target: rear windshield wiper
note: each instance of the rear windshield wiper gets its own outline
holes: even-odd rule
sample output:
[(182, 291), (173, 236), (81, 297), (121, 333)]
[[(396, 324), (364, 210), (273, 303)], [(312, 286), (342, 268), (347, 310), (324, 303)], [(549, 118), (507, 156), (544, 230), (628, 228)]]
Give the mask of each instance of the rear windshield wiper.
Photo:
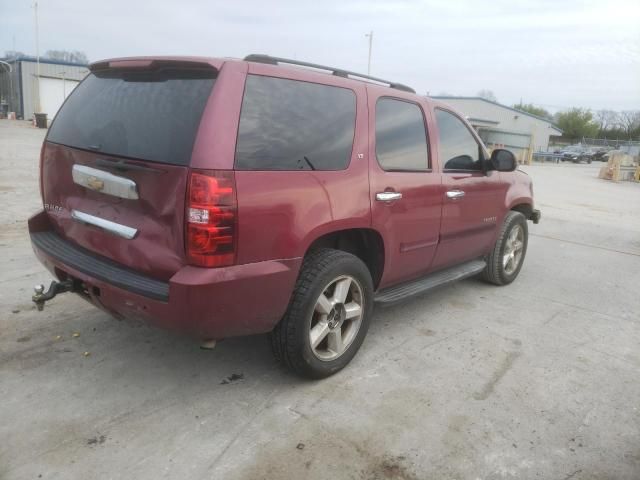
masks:
[(166, 171), (161, 169), (141, 165), (125, 163), (124, 160), (114, 161), (103, 159), (97, 159), (94, 165), (108, 168), (113, 169), (120, 171), (147, 171), (153, 173), (166, 173)]
[(307, 157), (308, 156), (303, 156), (303, 158), (307, 164), (310, 168), (312, 170), (316, 170), (316, 169), (311, 162)]

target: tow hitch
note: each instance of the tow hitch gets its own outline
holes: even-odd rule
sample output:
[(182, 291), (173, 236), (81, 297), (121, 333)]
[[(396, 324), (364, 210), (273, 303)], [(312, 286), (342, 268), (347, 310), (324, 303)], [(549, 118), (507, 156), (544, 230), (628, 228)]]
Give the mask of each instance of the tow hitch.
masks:
[(42, 311), (44, 307), (45, 302), (52, 299), (60, 293), (71, 292), (78, 290), (79, 286), (78, 282), (72, 279), (68, 279), (62, 282), (52, 281), (48, 290), (45, 294), (44, 289), (44, 285), (41, 284), (34, 287), (34, 295), (32, 296), (32, 300), (36, 305), (38, 311)]

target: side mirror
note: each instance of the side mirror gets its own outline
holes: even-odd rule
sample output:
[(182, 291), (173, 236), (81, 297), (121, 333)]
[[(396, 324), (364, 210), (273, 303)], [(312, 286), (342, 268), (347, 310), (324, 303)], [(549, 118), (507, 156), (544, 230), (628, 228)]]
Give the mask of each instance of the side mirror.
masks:
[(492, 151), (490, 162), (492, 167), (495, 171), (509, 172), (513, 171), (517, 168), (517, 163), (516, 159), (514, 155), (511, 151), (504, 149), (496, 149)]

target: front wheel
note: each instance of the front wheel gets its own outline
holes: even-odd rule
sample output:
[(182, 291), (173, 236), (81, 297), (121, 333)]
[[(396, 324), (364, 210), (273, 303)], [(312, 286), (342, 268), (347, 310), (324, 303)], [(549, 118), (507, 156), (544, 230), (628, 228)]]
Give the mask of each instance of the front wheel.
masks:
[(272, 349), (276, 358), (297, 374), (311, 378), (322, 378), (332, 375), (346, 366), (358, 351), (367, 332), (373, 305), (373, 284), (369, 270), (361, 260), (346, 252), (329, 249), (321, 249), (310, 253), (305, 258), (287, 312), (271, 334)]
[(487, 265), (483, 273), (483, 278), (487, 281), (496, 285), (505, 285), (513, 282), (519, 273), (523, 263), (526, 254), (528, 243), (528, 230), (526, 218), (522, 213), (514, 211), (510, 211), (505, 218), (499, 237), (492, 251), (487, 257)]

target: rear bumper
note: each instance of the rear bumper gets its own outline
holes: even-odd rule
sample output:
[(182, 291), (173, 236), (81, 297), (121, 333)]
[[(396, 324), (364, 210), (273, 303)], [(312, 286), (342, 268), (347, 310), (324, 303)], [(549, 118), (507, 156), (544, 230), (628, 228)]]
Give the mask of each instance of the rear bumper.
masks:
[(284, 314), (300, 268), (301, 259), (274, 260), (222, 268), (183, 267), (166, 282), (148, 277), (75, 245), (52, 231), (45, 212), (39, 212), (28, 221), (33, 250), (41, 262), (61, 281), (70, 276), (83, 282), (87, 299), (95, 305), (119, 318), (140, 319), (157, 326), (202, 338), (213, 339), (267, 332), (271, 330)]

